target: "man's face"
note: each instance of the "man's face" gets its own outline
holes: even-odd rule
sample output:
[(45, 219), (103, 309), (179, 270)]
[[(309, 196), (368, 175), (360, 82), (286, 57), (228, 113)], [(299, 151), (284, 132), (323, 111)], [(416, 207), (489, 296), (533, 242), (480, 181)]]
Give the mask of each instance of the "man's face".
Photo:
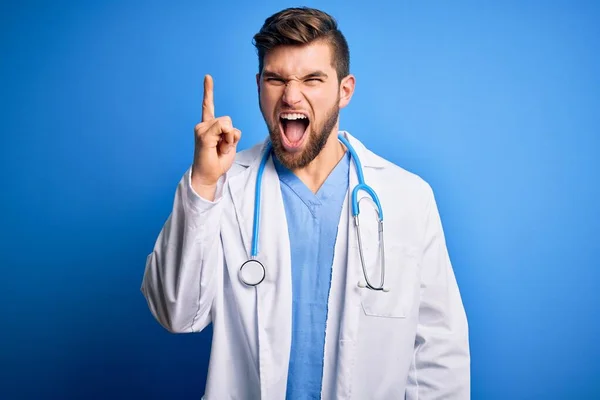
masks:
[(261, 112), (268, 127), (275, 154), (284, 166), (292, 170), (305, 167), (316, 157), (324, 146), (333, 129), (337, 128), (339, 109), (347, 103), (344, 99), (340, 102), (340, 88), (336, 71), (332, 66), (330, 45), (321, 41), (301, 46), (278, 46), (265, 54), (262, 74), (257, 76)]

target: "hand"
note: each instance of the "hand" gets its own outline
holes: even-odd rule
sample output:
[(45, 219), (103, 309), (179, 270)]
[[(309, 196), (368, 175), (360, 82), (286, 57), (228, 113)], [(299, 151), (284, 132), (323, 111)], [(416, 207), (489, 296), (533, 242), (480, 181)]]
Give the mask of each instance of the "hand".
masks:
[(241, 136), (240, 130), (234, 128), (230, 117), (226, 116), (215, 118), (213, 94), (213, 81), (211, 75), (206, 75), (204, 81), (204, 95), (202, 107), (202, 121), (195, 126), (195, 146), (191, 177), (193, 189), (202, 197), (213, 200), (218, 179), (230, 169), (236, 154), (236, 148)]

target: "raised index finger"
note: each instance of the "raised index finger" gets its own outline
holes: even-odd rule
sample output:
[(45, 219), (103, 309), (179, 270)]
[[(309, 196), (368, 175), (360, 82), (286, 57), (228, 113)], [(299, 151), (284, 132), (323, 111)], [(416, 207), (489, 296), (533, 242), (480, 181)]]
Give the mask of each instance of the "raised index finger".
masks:
[(213, 80), (210, 75), (206, 75), (204, 79), (204, 95), (202, 107), (202, 122), (214, 119), (214, 110), (213, 87)]

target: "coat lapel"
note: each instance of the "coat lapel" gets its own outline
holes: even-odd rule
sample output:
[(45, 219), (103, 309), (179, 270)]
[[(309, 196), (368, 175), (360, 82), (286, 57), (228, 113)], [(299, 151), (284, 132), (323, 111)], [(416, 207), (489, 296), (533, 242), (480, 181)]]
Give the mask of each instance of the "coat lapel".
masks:
[[(285, 396), (291, 339), (291, 256), (288, 230), (278, 174), (270, 157), (267, 163), (262, 177), (258, 250), (257, 258), (264, 266), (267, 272), (264, 281), (254, 288), (256, 299), (256, 314), (259, 357), (259, 369), (262, 398), (281, 398)], [(254, 206), (258, 168), (264, 151), (263, 145), (246, 170), (231, 178), (230, 185), (234, 207), (240, 228), (240, 233), (249, 258), (250, 258), (253, 233)]]
[[(328, 369), (324, 386), (334, 398), (347, 399), (352, 398), (352, 381), (360, 319), (362, 289), (358, 287), (358, 281), (364, 279), (358, 251), (357, 234), (352, 213), (352, 191), (358, 183), (357, 172), (354, 160), (352, 160), (349, 172), (349, 187), (338, 229), (339, 234), (336, 242), (332, 280), (329, 303), (330, 308), (326, 348), (327, 354), (332, 358), (327, 360)], [(372, 185), (373, 170), (384, 168), (385, 163), (366, 149), (362, 143), (346, 132), (342, 131), (354, 149), (361, 163), (365, 177), (365, 181), (368, 185)], [(363, 191), (359, 191), (357, 199), (366, 198), (360, 205), (360, 211), (361, 235), (363, 239), (363, 245), (368, 245), (369, 238), (375, 238), (377, 231), (374, 227), (375, 215), (371, 205), (367, 201), (371, 198)], [(333, 387), (329, 387), (330, 381)]]

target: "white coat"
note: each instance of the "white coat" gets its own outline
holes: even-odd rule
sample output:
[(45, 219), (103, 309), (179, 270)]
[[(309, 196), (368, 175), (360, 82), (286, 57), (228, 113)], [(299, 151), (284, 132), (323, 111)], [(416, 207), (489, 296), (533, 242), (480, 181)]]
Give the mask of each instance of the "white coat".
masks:
[[(392, 289), (388, 293), (357, 287), (363, 275), (348, 195), (343, 206), (335, 249), (327, 317), (322, 390), (322, 399), (468, 399), (470, 395), (470, 361), (467, 320), (447, 251), (440, 219), (431, 187), (420, 178), (372, 153), (347, 132), (343, 132), (355, 149), (362, 164), (366, 183), (376, 191), (383, 206), (386, 283)], [(151, 312), (161, 325), (171, 332), (199, 332), (212, 322), (213, 340), (204, 399), (209, 400), (240, 399), (285, 399), (292, 324), (290, 242), (278, 176), (270, 158), (263, 175), (258, 259), (266, 266), (266, 279), (257, 287), (246, 287), (238, 278), (239, 267), (249, 258), (251, 248), (256, 175), (264, 144), (237, 153), (233, 166), (222, 179), (214, 202), (203, 200), (191, 189), (189, 169), (177, 187), (173, 209), (148, 257), (141, 289)], [(378, 240), (374, 208), (366, 202), (361, 202), (360, 224), (370, 276), (375, 285), (379, 283)], [(350, 188), (357, 184), (356, 169), (350, 164)]]

